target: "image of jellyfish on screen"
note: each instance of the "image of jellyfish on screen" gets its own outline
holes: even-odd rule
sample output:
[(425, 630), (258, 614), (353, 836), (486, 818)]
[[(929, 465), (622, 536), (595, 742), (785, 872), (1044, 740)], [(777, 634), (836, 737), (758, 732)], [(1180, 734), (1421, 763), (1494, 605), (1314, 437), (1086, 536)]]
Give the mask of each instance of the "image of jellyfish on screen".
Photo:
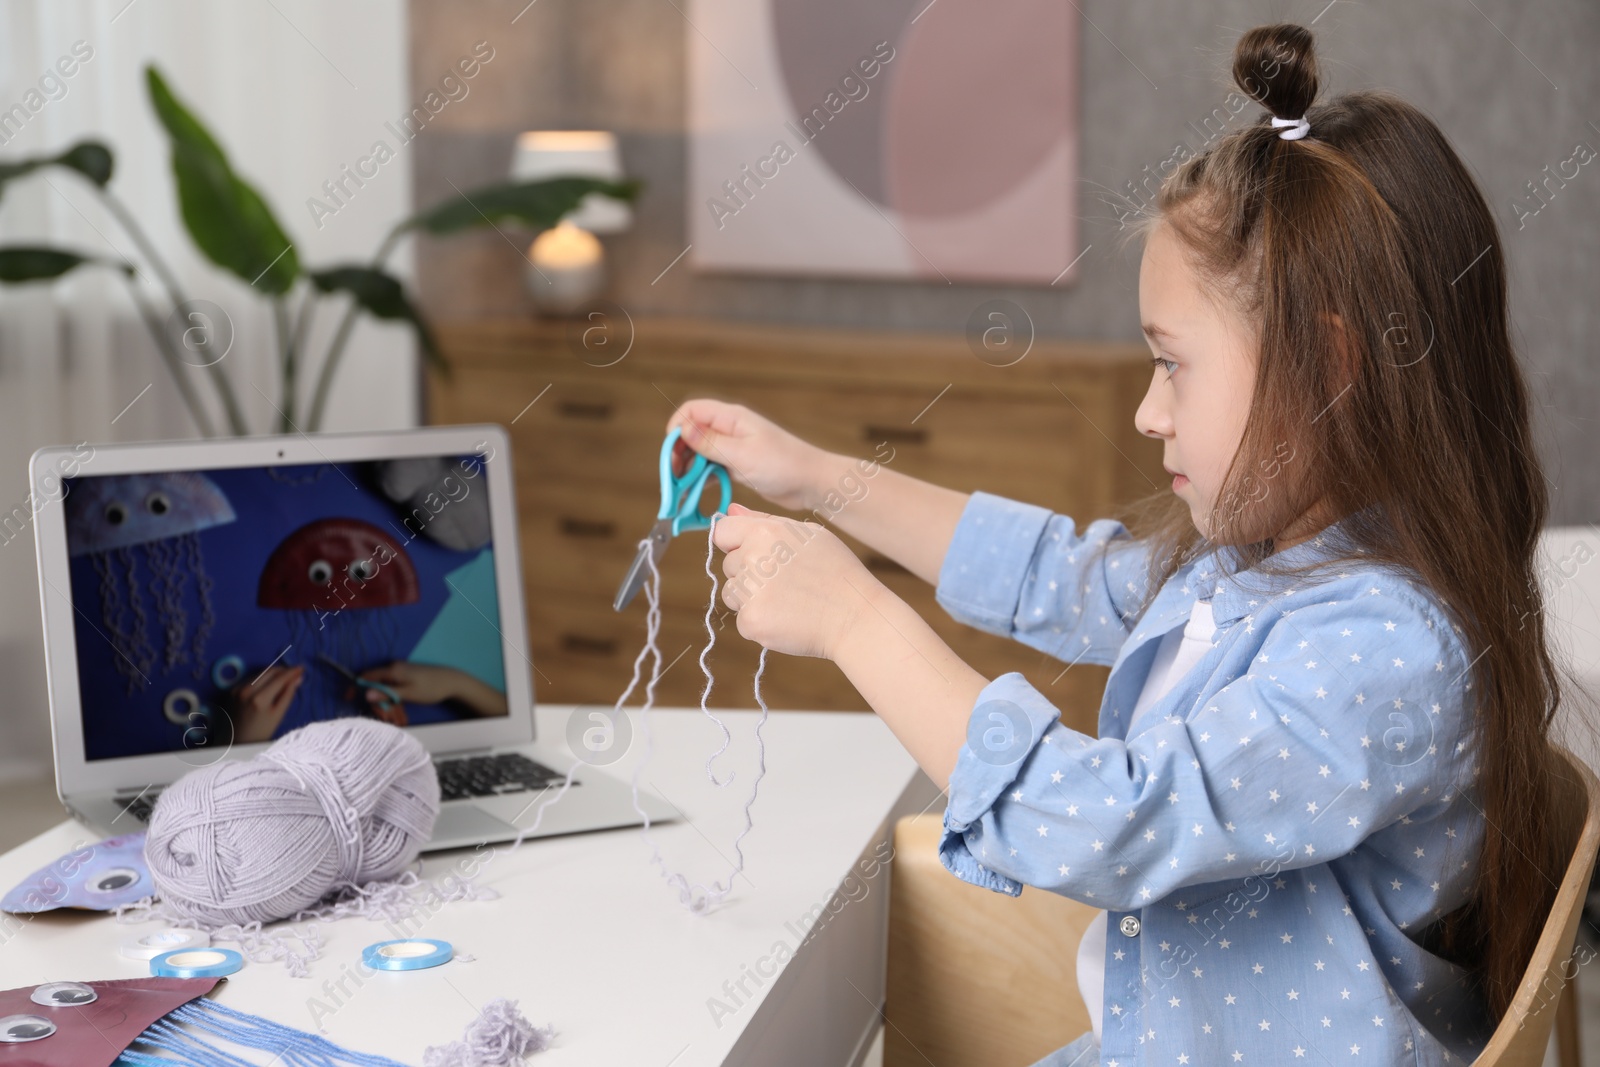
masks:
[(393, 609), (419, 600), (417, 572), (408, 554), (394, 539), (377, 528), (356, 518), (319, 519), (294, 531), (276, 546), (261, 573), (256, 604), (284, 614), (287, 639), (302, 661), (330, 668), (314, 670), (300, 691), (313, 706), (312, 718), (330, 718), (352, 682), (337, 670), (345, 664), (390, 663), (399, 655)]
[(209, 579), (197, 535), (199, 531), (234, 522), (236, 516), (227, 498), (212, 480), (194, 472), (109, 476), (85, 480), (65, 501), (69, 557), (88, 557), (96, 571), (101, 620), (114, 655), (111, 662), (132, 695), (160, 661), (166, 669), (192, 664), (197, 679), (204, 672), (207, 640), (215, 621)]
[(268, 741), (306, 723), (348, 715), (367, 715), (401, 726), (423, 726), (508, 713), (487, 485), (479, 457), (471, 456), (141, 475), (99, 475), (69, 481), (66, 505), (86, 757), (90, 759)]

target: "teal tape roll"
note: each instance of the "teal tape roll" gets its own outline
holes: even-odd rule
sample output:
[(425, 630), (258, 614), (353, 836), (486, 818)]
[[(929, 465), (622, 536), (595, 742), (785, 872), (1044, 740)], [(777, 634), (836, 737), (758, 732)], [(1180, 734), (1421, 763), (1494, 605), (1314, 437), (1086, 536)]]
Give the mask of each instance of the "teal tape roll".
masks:
[(244, 961), (241, 954), (232, 949), (209, 948), (186, 948), (163, 953), (150, 960), (151, 975), (161, 977), (192, 978), (223, 977), (234, 973), (241, 969)]
[(427, 939), (404, 939), (377, 943), (369, 946), (363, 952), (363, 961), (370, 969), (399, 971), (431, 968), (449, 961), (453, 955), (453, 947), (449, 942)]

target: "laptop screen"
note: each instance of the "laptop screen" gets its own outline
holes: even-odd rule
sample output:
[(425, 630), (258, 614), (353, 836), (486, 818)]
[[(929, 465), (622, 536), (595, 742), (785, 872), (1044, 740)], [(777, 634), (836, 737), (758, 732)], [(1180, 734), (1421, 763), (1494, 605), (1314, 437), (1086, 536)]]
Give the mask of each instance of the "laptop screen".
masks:
[(366, 714), (400, 725), (413, 726), (508, 714), (487, 482), (482, 456), (471, 454), (360, 462), (77, 477), (66, 482), (65, 516), (86, 760), (90, 761), (272, 739), (315, 720)]

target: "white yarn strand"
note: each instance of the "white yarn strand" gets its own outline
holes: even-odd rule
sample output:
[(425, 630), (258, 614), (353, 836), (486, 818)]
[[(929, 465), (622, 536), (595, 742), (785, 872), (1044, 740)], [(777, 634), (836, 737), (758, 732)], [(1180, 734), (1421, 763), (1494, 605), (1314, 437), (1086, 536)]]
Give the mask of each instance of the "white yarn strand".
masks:
[[(762, 711), (755, 730), (758, 766), (744, 810), (744, 826), (733, 842), (737, 858), (725, 883), (691, 884), (683, 874), (669, 871), (658, 846), (650, 835), (651, 819), (639, 801), (640, 779), (654, 751), (649, 712), (655, 707), (655, 689), (664, 671), (659, 644), (661, 620), (661, 576), (652, 552), (645, 554), (650, 576), (643, 588), (647, 603), (645, 642), (633, 662), (630, 680), (613, 707), (618, 715), (644, 679), (646, 696), (640, 710), (640, 727), (645, 748), (631, 778), (632, 806), (643, 821), (640, 834), (651, 849), (650, 863), (658, 867), (668, 884), (679, 890), (680, 903), (696, 914), (703, 914), (729, 894), (734, 878), (742, 872), (744, 863), (741, 842), (754, 825), (751, 811), (765, 770), (764, 743), (761, 732), (770, 711), (760, 690), (768, 649), (762, 648), (753, 684), (754, 699)], [(706, 773), (713, 786), (721, 788), (733, 782), (734, 772), (719, 782), (711, 766), (731, 743), (731, 734), (724, 723), (711, 712), (707, 704), (714, 680), (707, 660), (717, 637), (712, 623), (719, 581), (711, 565), (714, 558), (714, 528), (722, 513), (713, 514), (708, 534), (706, 573), (713, 583), (704, 622), (709, 639), (698, 659), (707, 680), (700, 699), (700, 709), (724, 733), (723, 745), (706, 761)], [(540, 826), (546, 809), (564, 797), (581, 762), (574, 761), (557, 793), (540, 804), (533, 824), (520, 832), (512, 846), (513, 850)], [(653, 660), (647, 679), (642, 668), (647, 658)], [(639, 548), (648, 546), (648, 539), (640, 542)]]
[(1280, 118), (1275, 116), (1271, 120), (1271, 126), (1275, 128), (1286, 128), (1278, 135), (1280, 139), (1289, 140), (1297, 140), (1306, 136), (1310, 130), (1310, 125), (1305, 116), (1295, 119)]
[(712, 769), (712, 763), (731, 745), (731, 735), (726, 725), (710, 712), (707, 705), (714, 681), (706, 659), (715, 644), (715, 634), (712, 623), (716, 602), (718, 579), (712, 568), (714, 553), (714, 528), (722, 513), (715, 513), (711, 518), (708, 530), (708, 542), (705, 566), (705, 573), (711, 580), (711, 593), (704, 619), (708, 640), (697, 659), (706, 681), (700, 700), (700, 709), (721, 730), (723, 737), (722, 746), (706, 760), (706, 769), (709, 780), (719, 788), (731, 783), (737, 774), (731, 770), (726, 780), (718, 781)]
[[(734, 879), (743, 871), (744, 861), (741, 842), (753, 826), (752, 808), (765, 773), (764, 744), (761, 734), (769, 709), (760, 691), (760, 682), (766, 666), (767, 648), (762, 649), (753, 684), (754, 697), (761, 711), (755, 731), (758, 768), (743, 808), (744, 826), (733, 842), (736, 859), (725, 882), (712, 882), (710, 886), (699, 883), (690, 884), (683, 874), (669, 870), (657, 844), (649, 833), (651, 822), (638, 800), (639, 782), (645, 765), (650, 758), (652, 742), (648, 715), (654, 704), (654, 691), (661, 674), (662, 657), (658, 645), (660, 618), (660, 574), (652, 556), (647, 558), (650, 566), (650, 577), (645, 587), (648, 605), (646, 643), (635, 665), (635, 678), (629, 688), (630, 693), (636, 681), (639, 664), (647, 653), (654, 655), (654, 664), (641, 711), (641, 728), (646, 743), (643, 757), (635, 769), (632, 781), (634, 808), (644, 821), (640, 833), (651, 849), (650, 863), (660, 868), (663, 878), (679, 892), (680, 902), (695, 914), (705, 914), (731, 892)], [(710, 565), (714, 557), (714, 529), (722, 514), (712, 515), (708, 536), (706, 572), (713, 582), (705, 619), (709, 641), (698, 658), (708, 681), (701, 695), (701, 711), (721, 728), (725, 737), (724, 745), (706, 761), (707, 777), (716, 788), (723, 788), (733, 780), (733, 774), (719, 782), (711, 768), (712, 763), (727, 747), (732, 738), (726, 727), (707, 707), (712, 677), (706, 659), (715, 643), (716, 635), (711, 623), (717, 596), (718, 580)]]

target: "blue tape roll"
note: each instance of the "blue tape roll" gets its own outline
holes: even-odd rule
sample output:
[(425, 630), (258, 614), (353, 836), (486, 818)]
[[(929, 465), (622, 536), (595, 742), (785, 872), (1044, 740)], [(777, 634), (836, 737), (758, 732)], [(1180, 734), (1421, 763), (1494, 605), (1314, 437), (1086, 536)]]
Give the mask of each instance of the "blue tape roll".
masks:
[(426, 939), (406, 939), (376, 943), (364, 949), (362, 957), (364, 964), (370, 969), (399, 971), (431, 968), (447, 962), (453, 957), (453, 947), (449, 942)]
[(230, 654), (224, 656), (217, 660), (212, 669), (212, 679), (217, 688), (224, 690), (229, 689), (241, 679), (245, 671), (245, 662), (239, 655)]
[(227, 976), (241, 970), (244, 961), (241, 954), (234, 950), (208, 947), (204, 948), (185, 948), (163, 953), (150, 960), (150, 971), (153, 976), (181, 978), (202, 978)]

